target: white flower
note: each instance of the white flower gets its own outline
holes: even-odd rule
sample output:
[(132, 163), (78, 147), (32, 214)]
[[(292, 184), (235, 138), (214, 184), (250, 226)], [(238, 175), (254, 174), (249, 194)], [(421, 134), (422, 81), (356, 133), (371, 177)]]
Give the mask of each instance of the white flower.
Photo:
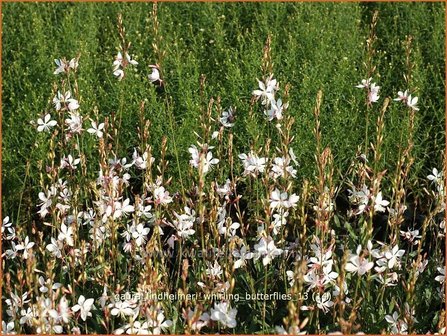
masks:
[(76, 134), (80, 134), (82, 131), (82, 117), (76, 112), (69, 112), (69, 118), (65, 119), (65, 123), (68, 127), (69, 132)]
[(408, 94), (408, 90), (405, 90), (405, 92), (399, 91), (398, 93), (398, 97), (393, 100), (396, 101), (401, 101), (405, 104), (410, 108), (414, 110), (414, 111), (418, 111), (420, 109), (417, 107), (418, 97), (414, 96), (413, 98), (411, 94)]
[(72, 238), (73, 232), (72, 226), (68, 227), (63, 223), (62, 222), (60, 232), (58, 236), (58, 240), (60, 241), (64, 241), (65, 240), (69, 246), (73, 246), (74, 245), (73, 236)]
[(44, 119), (39, 118), (37, 121), (38, 124), (37, 131), (40, 132), (46, 131), (47, 132), (51, 130), (49, 129), (57, 125), (57, 123), (55, 120), (51, 120), (51, 116), (49, 113), (44, 116)]
[(273, 214), (273, 220), (271, 223), (271, 227), (273, 228), (273, 232), (275, 235), (278, 234), (278, 233), (282, 226), (284, 226), (286, 223), (286, 219), (289, 213), (287, 212), (282, 212), (281, 210), (281, 212), (277, 214)]
[(80, 162), (80, 158), (74, 159), (70, 153), (67, 158), (65, 156), (61, 159), (60, 168), (61, 169), (67, 168), (71, 170), (75, 170)]
[(142, 244), (146, 242), (146, 237), (148, 234), (150, 230), (149, 228), (146, 228), (142, 225), (144, 224), (138, 224), (135, 229), (132, 233), (132, 237), (134, 238), (137, 245), (137, 246), (141, 246)]
[(172, 197), (169, 196), (169, 192), (165, 190), (166, 189), (162, 186), (155, 188), (154, 193), (153, 191), (154, 196), (154, 200), (155, 204), (160, 204), (165, 205), (172, 202)]
[(437, 275), (435, 278), (436, 281), (440, 282), (440, 284), (443, 284), (445, 281), (445, 266), (443, 267), (438, 267), (437, 269), (440, 274), (441, 275)]
[[(219, 161), (217, 158), (213, 158), (213, 155), (211, 151), (203, 150), (199, 152), (199, 151), (195, 145), (192, 145), (189, 149), (190, 154), (191, 152), (192, 159), (189, 161), (192, 166), (199, 169), (202, 164), (202, 170), (203, 174), (205, 174), (211, 169), (212, 165), (216, 165)], [(209, 147), (210, 150), (214, 147)], [(208, 146), (203, 146), (206, 147)]]
[(432, 172), (433, 173), (429, 175), (428, 174), (427, 179), (437, 184), (442, 180), (442, 172), (440, 172), (435, 168), (433, 168)]
[(130, 205), (130, 199), (127, 198), (127, 199), (122, 202), (116, 202), (114, 203), (115, 209), (113, 214), (113, 218), (115, 219), (120, 218), (124, 213), (124, 215), (128, 215), (130, 213), (134, 212), (135, 209), (133, 205)]
[(130, 55), (126, 52), (125, 55), (125, 59), (123, 59), (121, 51), (120, 53), (119, 51), (113, 63), (113, 73), (120, 81), (124, 77), (124, 73), (123, 69), (129, 64), (136, 65), (138, 65), (138, 62), (132, 59), (131, 59)]
[(246, 260), (252, 259), (254, 255), (251, 251), (250, 253), (248, 248), (244, 245), (238, 250), (236, 249), (232, 251), (232, 255), (236, 258), (238, 258), (239, 259), (235, 261), (233, 268), (236, 269), (237, 269), (245, 265), (246, 264)]
[(34, 316), (32, 309), (28, 307), (28, 310), (22, 309), (20, 313), (21, 315), (20, 321), (19, 322), (21, 325), (26, 324), (30, 325)]
[(165, 316), (163, 310), (159, 309), (158, 309), (155, 314), (156, 314), (156, 319), (152, 319), (153, 314), (149, 314), (151, 315), (148, 320), (148, 326), (152, 328), (153, 328), (152, 333), (152, 334), (157, 335), (161, 334), (162, 329), (164, 331), (171, 326), (172, 326), (173, 322), (170, 320), (165, 320)]
[(395, 245), (392, 249), (391, 251), (388, 251), (385, 253), (385, 257), (388, 261), (388, 268), (391, 269), (393, 268), (395, 264), (399, 262), (400, 258), (405, 254), (405, 250), (399, 250), (399, 249), (398, 245)]
[(423, 236), (419, 235), (419, 230), (410, 230), (409, 227), (407, 231), (400, 231), (401, 236), (413, 245), (417, 245), (419, 243), (419, 239)]
[(148, 329), (149, 327), (148, 322), (145, 322), (141, 323), (140, 321), (136, 321), (131, 324), (132, 325), (127, 325), (128, 327), (126, 333), (130, 335), (146, 335), (150, 334)]
[(277, 120), (281, 120), (283, 117), (283, 111), (287, 109), (289, 104), (288, 103), (284, 104), (283, 104), (281, 99), (276, 100), (278, 101), (272, 100), (271, 102), (271, 106), (269, 110), (265, 110), (265, 114), (269, 120), (267, 121), (271, 121), (276, 118)]
[(117, 77), (120, 82), (123, 79), (124, 75), (124, 71), (121, 69), (117, 69), (113, 71), (113, 75)]
[(229, 233), (232, 237), (236, 235), (236, 231), (240, 226), (241, 225), (237, 222), (227, 221), (226, 216), (225, 218), (226, 212), (225, 208), (221, 207), (219, 209), (219, 217), (217, 222), (217, 226), (219, 234), (224, 235), (228, 235)]
[(403, 91), (405, 92), (399, 91), (398, 92), (398, 97), (393, 100), (395, 101), (401, 101), (406, 102), (408, 98), (408, 90)]
[(361, 84), (355, 86), (358, 88), (369, 88), (371, 80), (373, 79), (371, 78), (367, 79), (363, 79), (361, 80)]
[(380, 87), (375, 84), (376, 83), (371, 83), (372, 78), (368, 78), (370, 79), (363, 79), (359, 85), (356, 85), (357, 88), (361, 88), (366, 89), (367, 93), (367, 98), (368, 104), (370, 104), (378, 101), (379, 97), (378, 92), (379, 94)]
[(154, 65), (150, 65), (151, 70), (152, 70), (151, 74), (148, 75), (149, 81), (152, 83), (156, 82), (160, 80), (160, 73), (158, 67)]
[(51, 287), (50, 284), (51, 284), (50, 279), (46, 280), (45, 280), (43, 276), (39, 276), (38, 281), (38, 282), (40, 286), (39, 291), (43, 293), (48, 293), (50, 286), (52, 290), (56, 290), (61, 287), (62, 287), (62, 284), (55, 282)]
[(54, 257), (61, 258), (62, 258), (62, 253), (61, 251), (62, 247), (63, 247), (61, 242), (52, 237), (51, 238), (51, 243), (46, 246), (46, 249), (51, 252), (51, 253)]
[(143, 170), (147, 169), (148, 165), (154, 162), (155, 159), (152, 156), (148, 161), (148, 152), (144, 152), (142, 156), (139, 155), (136, 149), (135, 148), (132, 156), (133, 160), (133, 161), (131, 165), (134, 164), (138, 169)]
[(283, 250), (276, 247), (274, 242), (272, 238), (270, 237), (264, 238), (266, 237), (261, 237), (258, 243), (254, 245), (254, 249), (256, 252), (255, 256), (255, 260), (259, 259), (260, 256), (264, 257), (263, 258), (263, 265), (265, 266), (271, 262), (274, 258), (282, 254)]
[(346, 265), (345, 267), (346, 271), (353, 273), (358, 273), (360, 277), (361, 276), (368, 272), (374, 265), (374, 263), (367, 260), (359, 255), (361, 250), (361, 245), (359, 245), (357, 249), (357, 254), (351, 254), (349, 261)]
[(207, 262), (208, 267), (206, 270), (206, 274), (211, 278), (220, 278), (222, 274), (222, 269), (217, 260), (215, 260), (213, 266), (211, 263)]
[(324, 313), (326, 313), (330, 310), (328, 309), (334, 305), (334, 304), (331, 300), (331, 296), (330, 292), (324, 292), (326, 293), (316, 295), (315, 300), (319, 309), (323, 310)]
[(230, 179), (227, 179), (224, 185), (221, 186), (216, 183), (216, 192), (217, 192), (219, 196), (223, 197), (223, 196), (227, 197), (232, 194), (231, 186), (231, 182)]
[(222, 112), (222, 114), (219, 120), (222, 125), (227, 128), (231, 128), (234, 124), (234, 119), (235, 121), (234, 114), (232, 107), (229, 107), (228, 110)]
[(274, 96), (276, 91), (278, 87), (276, 79), (272, 79), (272, 75), (267, 79), (266, 83), (262, 82), (263, 81), (258, 80), (259, 87), (260, 88), (253, 91), (252, 94), (258, 98), (258, 99), (261, 98), (261, 102), (263, 106), (270, 102), (274, 100)]
[(196, 230), (192, 229), (196, 218), (195, 217), (195, 212), (188, 207), (185, 207), (184, 210), (185, 210), (185, 214), (179, 215), (178, 214), (174, 212), (175, 216), (177, 217), (177, 221), (174, 222), (174, 226), (177, 230), (177, 232), (178, 236), (182, 238), (186, 238), (194, 234)]
[(407, 323), (401, 320), (399, 320), (399, 316), (397, 312), (394, 312), (393, 315), (387, 315), (385, 316), (385, 320), (389, 323), (391, 328), (391, 332), (394, 334), (406, 334), (408, 327)]
[(296, 176), (296, 172), (297, 172), (290, 164), (290, 158), (279, 157), (275, 158), (274, 158), (271, 170), (270, 175), (273, 179), (277, 179), (279, 177), (287, 177), (287, 175), (289, 175), (293, 178), (297, 177)]
[(35, 244), (34, 242), (30, 242), (28, 236), (26, 236), (24, 242), (19, 244), (15, 247), (17, 251), (22, 251), (23, 249), (23, 258), (26, 259), (28, 258), (28, 250), (32, 249), (32, 248)]
[(294, 326), (290, 326), (288, 331), (282, 326), (275, 326), (275, 330), (277, 334), (282, 335), (304, 335), (308, 332), (304, 331), (301, 331), (299, 327), (298, 326), (292, 327)]
[(334, 280), (338, 278), (338, 273), (334, 271), (332, 271), (333, 262), (331, 260), (331, 262), (323, 266), (323, 275), (322, 273), (323, 283), (324, 285), (328, 283), (334, 282)]
[(130, 305), (129, 302), (125, 301), (118, 301), (113, 304), (112, 305), (111, 314), (114, 316), (120, 315), (121, 317), (130, 316), (133, 314), (133, 310)]
[(412, 98), (411, 93), (408, 97), (407, 102), (407, 106), (414, 110), (414, 111), (418, 111), (420, 109), (417, 107), (418, 97), (415, 96), (413, 97)]
[(104, 123), (100, 123), (98, 126), (97, 123), (94, 121), (93, 120), (91, 124), (92, 126), (92, 127), (88, 129), (87, 128), (87, 132), (91, 134), (95, 134), (98, 138), (102, 138), (103, 137), (103, 133), (102, 131), (104, 128)]
[(389, 201), (383, 199), (382, 196), (382, 192), (379, 192), (375, 198), (374, 203), (374, 211), (377, 212), (383, 212), (387, 209), (384, 208), (389, 205)]
[(195, 308), (194, 311), (188, 309), (187, 315), (186, 313), (184, 313), (184, 317), (186, 321), (191, 322), (191, 328), (196, 331), (200, 331), (201, 329), (209, 324), (210, 316), (207, 312), (204, 313), (200, 315), (197, 314), (197, 308)]
[(271, 192), (270, 199), (270, 208), (274, 209), (277, 208), (286, 208), (295, 207), (297, 202), (298, 202), (300, 197), (295, 194), (288, 196), (287, 192), (281, 192), (276, 188)]
[(56, 70), (52, 73), (56, 75), (58, 74), (67, 72), (71, 69), (76, 70), (78, 66), (78, 60), (75, 58), (71, 59), (68, 64), (67, 62), (64, 57), (64, 59), (55, 59), (54, 61), (57, 66)]
[(287, 278), (289, 282), (289, 285), (292, 286), (295, 282), (295, 275), (293, 271), (290, 270), (286, 272)]
[(86, 320), (88, 316), (92, 317), (92, 313), (89, 311), (93, 308), (94, 310), (93, 302), (94, 304), (94, 299), (90, 298), (86, 300), (84, 296), (82, 294), (78, 299), (78, 304), (72, 307), (72, 311), (76, 312), (80, 311), (82, 321), (86, 321)]
[(16, 332), (14, 330), (14, 321), (11, 321), (7, 323), (4, 321), (2, 321), (2, 334), (9, 335), (16, 334)]
[(351, 203), (358, 206), (357, 210), (354, 213), (357, 215), (361, 214), (365, 211), (366, 211), (368, 203), (369, 203), (369, 199), (371, 196), (370, 191), (366, 185), (363, 185), (361, 190), (347, 190), (350, 194), (348, 197)]
[(239, 154), (239, 157), (242, 161), (245, 170), (244, 171), (244, 175), (251, 175), (255, 177), (259, 174), (257, 173), (263, 173), (265, 169), (265, 167), (267, 160), (266, 158), (260, 158), (255, 154), (251, 151), (248, 155), (243, 153), (244, 154)]
[(225, 327), (232, 328), (236, 327), (237, 323), (236, 321), (237, 309), (234, 308), (232, 309), (227, 302), (222, 302), (220, 303), (214, 303), (214, 308), (211, 308), (211, 319), (220, 323)]
[(368, 102), (371, 103), (377, 102), (380, 97), (378, 94), (380, 89), (380, 86), (378, 86), (374, 83), (372, 83), (370, 87), (370, 89), (368, 93)]
[(73, 98), (71, 98), (71, 92), (69, 91), (65, 92), (65, 94), (62, 94), (58, 91), (56, 95), (53, 99), (53, 103), (57, 112), (58, 111), (61, 110), (64, 106), (64, 108), (68, 108), (68, 110), (72, 112), (78, 109), (79, 108), (79, 104), (77, 100)]

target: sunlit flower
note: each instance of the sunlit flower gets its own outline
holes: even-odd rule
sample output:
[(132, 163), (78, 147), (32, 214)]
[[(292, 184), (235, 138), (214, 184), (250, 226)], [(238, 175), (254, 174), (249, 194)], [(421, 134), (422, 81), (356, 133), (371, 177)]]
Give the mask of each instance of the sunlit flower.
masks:
[(280, 157), (276, 157), (278, 158), (274, 158), (273, 163), (271, 169), (270, 176), (275, 179), (279, 177), (286, 177), (289, 175), (293, 178), (297, 177), (296, 176), (296, 172), (297, 172), (290, 164), (290, 158)]
[(435, 277), (435, 280), (441, 283), (442, 285), (445, 281), (445, 266), (443, 267), (438, 267), (437, 269), (440, 274)]
[(369, 103), (373, 103), (377, 102), (380, 97), (378, 94), (379, 94), (380, 86), (378, 86), (374, 83), (372, 83), (369, 90), (368, 95), (368, 101)]
[(51, 238), (51, 243), (46, 246), (46, 249), (51, 252), (51, 254), (55, 257), (60, 258), (62, 257), (62, 253), (61, 250), (63, 247), (61, 242), (52, 237)]
[(276, 188), (272, 191), (270, 195), (270, 208), (274, 209), (277, 208), (285, 208), (296, 207), (296, 205), (299, 200), (299, 196), (295, 195), (297, 194), (288, 195), (287, 192), (281, 192)]
[(53, 73), (54, 74), (56, 75), (61, 73), (65, 73), (69, 72), (70, 69), (76, 70), (78, 66), (78, 59), (74, 58), (72, 58), (68, 63), (65, 58), (63, 59), (55, 59), (54, 61), (57, 67)]
[(57, 125), (57, 123), (55, 120), (51, 120), (51, 116), (50, 114), (46, 114), (44, 117), (44, 119), (39, 118), (37, 121), (38, 126), (37, 129), (38, 132), (44, 132), (42, 131), (48, 132), (51, 130), (49, 129)]
[[(208, 147), (208, 150), (205, 150), (199, 151), (195, 145), (192, 145), (189, 149), (190, 154), (191, 152), (192, 159), (189, 161), (192, 166), (199, 169), (202, 165), (202, 170), (203, 174), (205, 174), (210, 170), (212, 166), (217, 164), (218, 162), (219, 164), (219, 159), (215, 158), (213, 158), (213, 153), (209, 150), (213, 148), (214, 147)], [(208, 146), (204, 146), (205, 148)]]
[(71, 97), (71, 92), (69, 91), (65, 92), (65, 94), (62, 94), (58, 91), (56, 95), (53, 99), (53, 103), (57, 112), (63, 108), (65, 108), (72, 112), (76, 110), (80, 107), (78, 101), (75, 99)]
[(345, 267), (346, 271), (353, 273), (358, 273), (359, 276), (361, 276), (368, 272), (374, 265), (374, 262), (369, 261), (363, 257), (360, 256), (361, 249), (361, 245), (359, 245), (357, 249), (357, 253), (356, 254), (352, 254), (349, 258), (349, 262), (347, 263)]
[(382, 193), (380, 191), (375, 198), (374, 203), (374, 211), (377, 212), (383, 212), (386, 210), (385, 206), (386, 208), (389, 204), (389, 201), (383, 199), (382, 197)]
[(282, 254), (283, 250), (279, 248), (276, 247), (274, 242), (272, 238), (270, 237), (264, 238), (266, 237), (261, 237), (258, 243), (254, 245), (254, 251), (255, 249), (256, 253), (254, 256), (256, 261), (260, 257), (264, 258), (262, 260), (264, 266), (268, 264), (276, 257)]
[(327, 313), (329, 310), (334, 304), (335, 303), (331, 301), (331, 296), (330, 292), (326, 292), (320, 295), (316, 295), (315, 300), (317, 304), (317, 307), (323, 311), (325, 313)]
[(130, 55), (126, 52), (125, 54), (125, 58), (123, 58), (122, 53), (120, 52), (119, 51), (113, 63), (113, 74), (119, 79), (117, 80), (122, 80), (124, 76), (125, 75), (123, 70), (128, 64), (137, 65), (138, 65), (138, 62), (132, 59), (131, 59)]
[(187, 238), (195, 233), (195, 231), (193, 228), (195, 220), (195, 211), (189, 208), (190, 207), (184, 207), (185, 213), (180, 215), (176, 213), (174, 213), (178, 221), (174, 221), (174, 226), (177, 230), (177, 233), (180, 238)]
[(399, 249), (398, 245), (396, 245), (392, 248), (391, 252), (390, 250), (385, 253), (385, 256), (388, 261), (388, 268), (391, 269), (399, 262), (401, 257), (405, 254), (405, 250), (399, 250)]
[(97, 123), (94, 121), (92, 121), (91, 125), (92, 127), (88, 129), (87, 128), (87, 132), (91, 134), (95, 134), (98, 138), (102, 138), (103, 136), (104, 123), (100, 123), (98, 126)]
[(69, 118), (65, 119), (65, 123), (68, 127), (69, 132), (73, 133), (74, 134), (80, 134), (82, 131), (82, 117), (76, 112), (69, 112)]
[(28, 258), (29, 254), (28, 255), (28, 250), (32, 249), (32, 248), (35, 244), (34, 242), (30, 242), (28, 236), (26, 236), (25, 240), (21, 243), (17, 245), (16, 246), (16, 250), (19, 251), (23, 251), (23, 258), (26, 259)]
[(274, 100), (275, 91), (277, 90), (277, 84), (276, 80), (271, 77), (265, 83), (259, 80), (258, 79), (259, 89), (253, 90), (252, 94), (258, 98), (259, 99), (260, 97), (262, 105), (265, 105), (270, 102)]
[(279, 233), (280, 229), (285, 225), (287, 221), (286, 221), (288, 214), (290, 213), (281, 211), (278, 213), (273, 214), (273, 219), (271, 223), (271, 227), (273, 228), (273, 232), (275, 235)]
[(369, 88), (372, 78), (368, 78), (370, 79), (363, 79), (361, 80), (361, 84), (356, 85), (357, 88)]
[(118, 315), (122, 317), (129, 316), (131, 316), (133, 313), (134, 312), (129, 303), (130, 302), (124, 301), (118, 301), (111, 305), (112, 309), (111, 308), (111, 313), (113, 316), (117, 316)]
[(405, 90), (405, 92), (399, 91), (398, 93), (398, 97), (393, 100), (397, 101), (401, 101), (405, 104), (410, 108), (416, 111), (417, 111), (420, 109), (417, 107), (418, 97), (414, 96), (413, 98), (412, 95), (408, 93), (408, 90)]
[(297, 326), (290, 326), (288, 331), (282, 326), (277, 326), (276, 325), (275, 330), (278, 335), (304, 335), (308, 332), (305, 331), (301, 331), (299, 327)]
[(378, 101), (379, 97), (378, 93), (379, 95), (380, 86), (378, 86), (374, 83), (371, 83), (372, 79), (373, 78), (368, 78), (370, 79), (363, 79), (359, 85), (356, 85), (357, 88), (362, 88), (366, 90), (367, 92), (367, 100), (368, 104), (370, 104)]
[(199, 314), (197, 313), (197, 309), (194, 309), (194, 311), (190, 309), (189, 308), (187, 314), (183, 313), (185, 314), (183, 315), (185, 319), (189, 323), (191, 323), (191, 328), (194, 330), (199, 331), (204, 327), (208, 326), (210, 319), (210, 315), (207, 313)]
[(67, 158), (65, 156), (61, 159), (60, 168), (61, 169), (67, 168), (71, 170), (75, 170), (80, 162), (80, 158), (78, 158), (74, 159), (70, 153)]
[(211, 319), (220, 323), (225, 327), (232, 328), (236, 327), (237, 323), (236, 321), (237, 309), (233, 308), (230, 307), (228, 302), (223, 302), (219, 303), (215, 302), (214, 304), (214, 308), (211, 308)]
[(4, 321), (2, 321), (2, 334), (9, 335), (11, 335), (16, 334), (14, 325), (14, 321), (11, 321), (7, 323)]
[(419, 230), (412, 230), (408, 229), (407, 231), (400, 231), (400, 235), (410, 243), (413, 245), (417, 245), (419, 243), (419, 239), (423, 236), (419, 235)]
[(287, 103), (283, 104), (281, 99), (276, 100), (278, 101), (273, 100), (271, 101), (271, 105), (270, 109), (266, 110), (265, 113), (268, 119), (268, 121), (272, 121), (274, 119), (281, 120), (283, 117), (283, 111), (287, 109), (289, 104), (290, 103)]
[(151, 74), (148, 75), (149, 81), (152, 83), (156, 83), (154, 82), (160, 81), (160, 75), (159, 68), (155, 65), (151, 65), (149, 66), (151, 69)]
[(440, 172), (435, 168), (433, 168), (432, 172), (433, 173), (429, 175), (428, 174), (427, 179), (437, 184), (441, 181), (443, 176), (442, 177), (442, 172)]
[(244, 244), (239, 250), (236, 249), (232, 251), (233, 258), (234, 257), (238, 259), (234, 262), (234, 269), (237, 269), (245, 265), (247, 260), (253, 259), (254, 255), (251, 251), (250, 253), (249, 250)]
[(81, 320), (86, 321), (87, 317), (92, 316), (91, 310), (94, 309), (94, 299), (92, 298), (86, 299), (82, 294), (78, 299), (78, 303), (74, 306), (72, 308), (73, 311), (76, 312), (80, 311)]
[(69, 246), (73, 246), (74, 245), (73, 236), (72, 238), (73, 232), (72, 226), (68, 227), (63, 223), (62, 222), (60, 232), (58, 236), (58, 240), (61, 241), (66, 241)]
[(265, 167), (267, 160), (266, 158), (260, 158), (255, 154), (251, 151), (248, 155), (243, 153), (244, 154), (239, 154), (239, 157), (242, 161), (245, 170), (244, 171), (244, 175), (251, 175), (256, 177), (259, 173), (263, 173), (265, 169)]
[(160, 204), (165, 205), (172, 202), (172, 197), (169, 196), (169, 192), (165, 190), (166, 189), (162, 186), (155, 188), (154, 192), (154, 200), (155, 204)]
[(143, 224), (138, 224), (135, 229), (132, 233), (132, 237), (134, 238), (137, 245), (138, 246), (140, 246), (146, 242), (146, 237), (150, 230), (149, 228), (143, 226)]

